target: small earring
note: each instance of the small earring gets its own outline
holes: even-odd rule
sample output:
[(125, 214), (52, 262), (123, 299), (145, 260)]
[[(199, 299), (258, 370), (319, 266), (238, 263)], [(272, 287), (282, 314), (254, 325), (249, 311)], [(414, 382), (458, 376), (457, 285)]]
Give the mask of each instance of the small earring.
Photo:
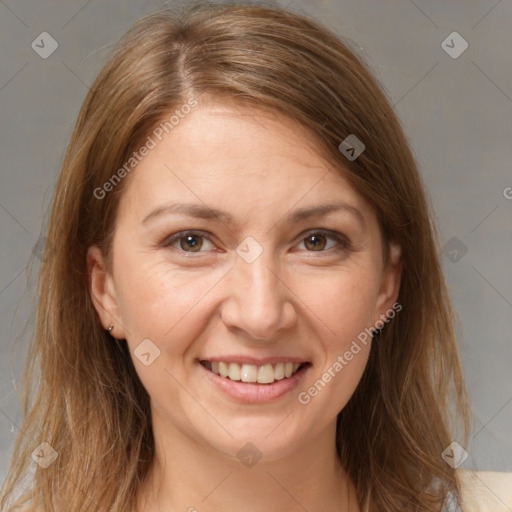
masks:
[(110, 334), (114, 327), (112, 323), (109, 327), (107, 332)]

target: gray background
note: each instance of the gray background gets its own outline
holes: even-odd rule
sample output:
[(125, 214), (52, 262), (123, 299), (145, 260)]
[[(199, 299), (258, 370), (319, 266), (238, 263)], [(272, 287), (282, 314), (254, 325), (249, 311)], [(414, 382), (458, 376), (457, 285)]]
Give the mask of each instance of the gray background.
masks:
[[(512, 472), (512, 274), (511, 270), (512, 236), (512, 150), (512, 1), (379, 0), (295, 1), (290, 5), (308, 12), (340, 34), (356, 41), (384, 86), (404, 124), (434, 204), (442, 244), (446, 247), (443, 263), (450, 291), (461, 321), (461, 353), (470, 394), (474, 403), (476, 424), (464, 467)], [(2, 158), (0, 177), (0, 481), (4, 480), (21, 414), (18, 403), (19, 381), (33, 314), (35, 275), (39, 261), (35, 250), (69, 136), (89, 85), (103, 64), (107, 48), (140, 16), (158, 8), (163, 3), (113, 0), (32, 1), (0, 0), (0, 120)], [(60, 45), (50, 57), (44, 60), (30, 47), (33, 40), (46, 30)], [(470, 44), (467, 50), (455, 60), (444, 51), (440, 43), (455, 30)]]

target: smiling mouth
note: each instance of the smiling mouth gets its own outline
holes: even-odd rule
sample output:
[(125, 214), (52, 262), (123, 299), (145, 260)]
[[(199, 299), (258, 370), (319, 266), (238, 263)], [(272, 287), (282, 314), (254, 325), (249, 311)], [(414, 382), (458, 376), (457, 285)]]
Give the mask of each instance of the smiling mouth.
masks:
[(302, 363), (284, 362), (280, 362), (273, 364), (265, 364), (260, 366), (251, 364), (243, 364), (201, 360), (200, 364), (215, 374), (233, 381), (240, 381), (246, 383), (271, 384), (277, 381), (290, 378), (310, 364), (306, 362)]

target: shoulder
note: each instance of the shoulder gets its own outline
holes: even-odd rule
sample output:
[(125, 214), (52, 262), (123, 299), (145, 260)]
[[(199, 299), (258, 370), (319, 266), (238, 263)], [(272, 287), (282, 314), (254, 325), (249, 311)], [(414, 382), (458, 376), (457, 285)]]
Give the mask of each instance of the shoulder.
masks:
[(461, 504), (463, 512), (509, 512), (512, 508), (512, 472), (476, 471), (468, 469), (459, 469), (456, 472), (461, 488)]

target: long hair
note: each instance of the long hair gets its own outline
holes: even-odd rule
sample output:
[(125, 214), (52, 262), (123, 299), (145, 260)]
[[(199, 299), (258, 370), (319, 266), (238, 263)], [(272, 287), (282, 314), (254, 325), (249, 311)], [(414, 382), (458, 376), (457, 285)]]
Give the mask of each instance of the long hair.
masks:
[[(454, 335), (454, 317), (441, 268), (439, 244), (429, 200), (407, 140), (384, 90), (352, 45), (307, 16), (272, 6), (211, 4), (203, 2), (181, 11), (164, 10), (142, 18), (125, 34), (88, 92), (74, 128), (57, 182), (46, 236), (47, 242), (39, 273), (36, 325), (24, 371), (23, 422), (16, 439), (10, 470), (0, 498), (0, 509), (32, 503), (47, 511), (87, 512), (101, 510), (125, 512), (135, 506), (137, 490), (148, 474), (154, 454), (149, 398), (136, 373), (124, 341), (117, 343), (102, 328), (91, 300), (86, 267), (86, 249), (96, 243), (108, 260), (119, 199), (130, 177), (120, 180), (106, 195), (97, 193), (172, 112), (202, 95), (270, 110), (302, 123), (327, 159), (374, 208), (385, 242), (395, 241), (402, 247), (402, 275), (398, 301), (403, 309), (382, 331), (372, 346), (369, 360), (356, 391), (337, 419), (337, 454), (356, 486), (359, 503), (363, 512), (440, 511), (447, 489), (459, 490), (455, 471), (440, 455), (453, 440), (467, 443), (470, 413)], [(353, 161), (339, 151), (341, 141), (353, 134), (365, 144), (365, 151)], [(54, 463), (43, 469), (33, 462), (30, 454), (43, 442), (58, 454)]]

